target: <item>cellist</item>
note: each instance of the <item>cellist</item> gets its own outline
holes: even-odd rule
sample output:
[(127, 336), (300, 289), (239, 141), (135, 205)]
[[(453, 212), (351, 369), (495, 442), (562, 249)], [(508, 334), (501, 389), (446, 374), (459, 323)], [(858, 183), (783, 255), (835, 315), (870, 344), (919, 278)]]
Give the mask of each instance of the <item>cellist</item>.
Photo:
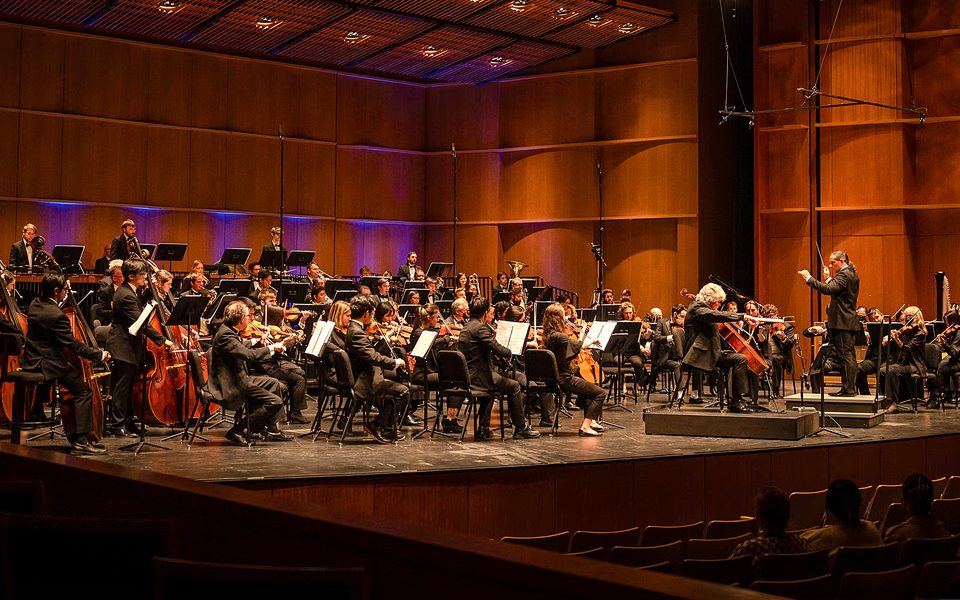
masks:
[(732, 312), (722, 312), (718, 310), (726, 298), (724, 290), (716, 284), (708, 283), (702, 287), (688, 308), (684, 326), (685, 338), (689, 344), (682, 363), (710, 374), (715, 368), (732, 369), (733, 394), (729, 404), (730, 412), (740, 413), (751, 412), (742, 402), (742, 396), (749, 393), (749, 385), (747, 375), (747, 357), (734, 351), (721, 349), (721, 338), (717, 328), (717, 323), (731, 323), (743, 321), (752, 322), (752, 317)]
[(68, 318), (59, 306), (67, 294), (67, 287), (63, 274), (49, 273), (42, 279), (40, 295), (32, 301), (28, 313), (28, 325), (22, 370), (43, 373), (45, 384), (38, 392), (38, 397), (56, 380), (71, 396), (75, 415), (75, 424), (72, 431), (67, 431), (67, 438), (73, 451), (79, 454), (105, 454), (106, 448), (101, 444), (88, 439), (88, 434), (93, 430), (92, 413), (92, 391), (88, 384), (68, 361), (62, 350), (67, 349), (85, 359), (104, 362), (110, 358), (110, 353), (85, 345), (73, 335)]

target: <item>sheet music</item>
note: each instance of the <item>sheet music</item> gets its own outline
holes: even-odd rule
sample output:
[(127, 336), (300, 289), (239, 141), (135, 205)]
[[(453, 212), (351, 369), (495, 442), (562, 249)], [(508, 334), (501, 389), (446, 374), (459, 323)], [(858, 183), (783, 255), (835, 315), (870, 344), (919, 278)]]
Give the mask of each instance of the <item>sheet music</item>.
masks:
[(584, 340), (596, 340), (599, 344), (590, 347), (605, 350), (610, 340), (610, 338), (617, 324), (617, 321), (594, 321), (586, 335)]
[(438, 334), (434, 331), (422, 330), (417, 342), (409, 355), (418, 358), (425, 358), (433, 344)]
[(506, 321), (499, 321), (497, 326), (496, 335), (496, 341), (509, 349), (513, 355), (522, 354), (525, 346), (530, 325), (527, 323), (521, 323)]
[(137, 335), (145, 322), (149, 319), (156, 305), (156, 301), (151, 300), (144, 307), (139, 317), (128, 329), (129, 334), (133, 336)]
[(320, 357), (327, 342), (331, 338), (335, 323), (332, 321), (319, 321), (315, 323), (310, 340), (304, 352), (306, 354), (318, 358)]

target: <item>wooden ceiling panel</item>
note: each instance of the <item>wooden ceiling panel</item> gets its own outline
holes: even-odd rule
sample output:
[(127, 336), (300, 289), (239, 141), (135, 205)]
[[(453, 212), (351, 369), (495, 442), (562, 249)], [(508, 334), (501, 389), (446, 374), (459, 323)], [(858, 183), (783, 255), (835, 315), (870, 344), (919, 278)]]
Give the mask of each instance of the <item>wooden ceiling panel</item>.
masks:
[(597, 47), (615, 43), (627, 37), (638, 34), (646, 30), (664, 25), (672, 21), (674, 16), (657, 12), (648, 12), (623, 8), (615, 8), (594, 15), (569, 27), (544, 36), (548, 40), (585, 47)]
[(249, 52), (264, 52), (286, 40), (303, 33), (313, 27), (348, 13), (350, 9), (345, 6), (334, 3), (305, 0), (252, 0), (239, 5), (193, 37), (190, 42), (220, 47), (224, 46)]
[(453, 27), (442, 27), (355, 64), (361, 68), (389, 72), (414, 77), (420, 77), (489, 50), (510, 43), (510, 37), (482, 33), (469, 29)]
[(97, 20), (95, 27), (155, 38), (178, 39), (185, 34), (229, 5), (231, 0), (193, 0), (181, 3), (168, 12), (160, 11), (160, 0), (119, 0)]
[(539, 36), (551, 31), (568, 26), (592, 15), (610, 8), (609, 4), (591, 0), (515, 0), (499, 4), (490, 9), (474, 15), (464, 21), (466, 24), (501, 30), (519, 35), (532, 36)]
[(83, 25), (87, 19), (101, 10), (108, 4), (110, 0), (0, 0), (0, 15), (14, 15), (22, 18), (53, 22), (62, 24)]
[(467, 83), (482, 83), (501, 78), (508, 74), (515, 73), (532, 66), (570, 54), (575, 50), (533, 42), (521, 41), (450, 66), (430, 75), (430, 77), (445, 81)]

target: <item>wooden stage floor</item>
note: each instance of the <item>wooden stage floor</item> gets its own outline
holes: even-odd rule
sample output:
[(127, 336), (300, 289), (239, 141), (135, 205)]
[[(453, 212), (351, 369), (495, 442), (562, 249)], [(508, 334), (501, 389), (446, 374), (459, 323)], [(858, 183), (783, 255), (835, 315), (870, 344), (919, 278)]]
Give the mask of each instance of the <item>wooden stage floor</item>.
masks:
[[(287, 442), (261, 442), (250, 448), (234, 446), (224, 441), (225, 425), (207, 432), (208, 442), (197, 441), (191, 449), (177, 440), (163, 443), (170, 451), (146, 449), (139, 455), (118, 448), (134, 440), (113, 438), (105, 439), (109, 454), (92, 460), (212, 482), (247, 482), (282, 481), (476, 470), (598, 462), (623, 461), (808, 448), (881, 441), (914, 439), (960, 433), (960, 412), (951, 408), (944, 412), (920, 409), (919, 414), (901, 413), (888, 416), (885, 422), (871, 429), (844, 429), (851, 437), (843, 438), (826, 433), (796, 441), (645, 435), (641, 412), (605, 411), (605, 419), (625, 426), (623, 430), (609, 428), (601, 438), (583, 438), (576, 435), (577, 427), (574, 420), (561, 418), (562, 426), (558, 436), (543, 435), (539, 440), (512, 440), (508, 432), (506, 441), (473, 442), (469, 433), (465, 443), (439, 437), (431, 440), (428, 435), (412, 441), (409, 434), (417, 430), (407, 428), (408, 439), (397, 445), (379, 445), (372, 438), (348, 437), (343, 447), (320, 438), (315, 444), (309, 437)], [(30, 445), (67, 453), (66, 443), (62, 439), (33, 441)], [(170, 431), (153, 427), (147, 441), (156, 442)], [(286, 430), (291, 434), (304, 433), (308, 426)]]

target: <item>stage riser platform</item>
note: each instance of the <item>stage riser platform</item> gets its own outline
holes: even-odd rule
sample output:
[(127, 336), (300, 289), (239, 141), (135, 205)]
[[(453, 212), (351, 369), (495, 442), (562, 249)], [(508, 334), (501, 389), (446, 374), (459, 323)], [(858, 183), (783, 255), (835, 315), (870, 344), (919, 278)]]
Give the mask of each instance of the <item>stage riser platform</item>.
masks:
[(759, 413), (746, 414), (722, 413), (714, 409), (682, 409), (674, 410), (651, 411), (644, 415), (645, 433), (651, 435), (671, 435), (785, 440), (799, 440), (815, 432), (819, 425), (819, 415), (813, 412)]
[[(824, 396), (824, 412), (829, 413), (877, 413), (880, 408), (880, 404), (873, 395), (860, 395), (853, 397), (838, 397)], [(808, 394), (804, 393), (802, 405), (806, 407), (811, 407), (820, 410), (820, 394)], [(793, 394), (785, 398), (788, 408), (801, 407), (801, 399), (800, 394)]]
[[(885, 412), (873, 413), (864, 413), (826, 412), (825, 415), (834, 419), (842, 428), (860, 428), (864, 429), (874, 427), (884, 422), (885, 416)], [(827, 426), (832, 425), (833, 421), (827, 418)]]

